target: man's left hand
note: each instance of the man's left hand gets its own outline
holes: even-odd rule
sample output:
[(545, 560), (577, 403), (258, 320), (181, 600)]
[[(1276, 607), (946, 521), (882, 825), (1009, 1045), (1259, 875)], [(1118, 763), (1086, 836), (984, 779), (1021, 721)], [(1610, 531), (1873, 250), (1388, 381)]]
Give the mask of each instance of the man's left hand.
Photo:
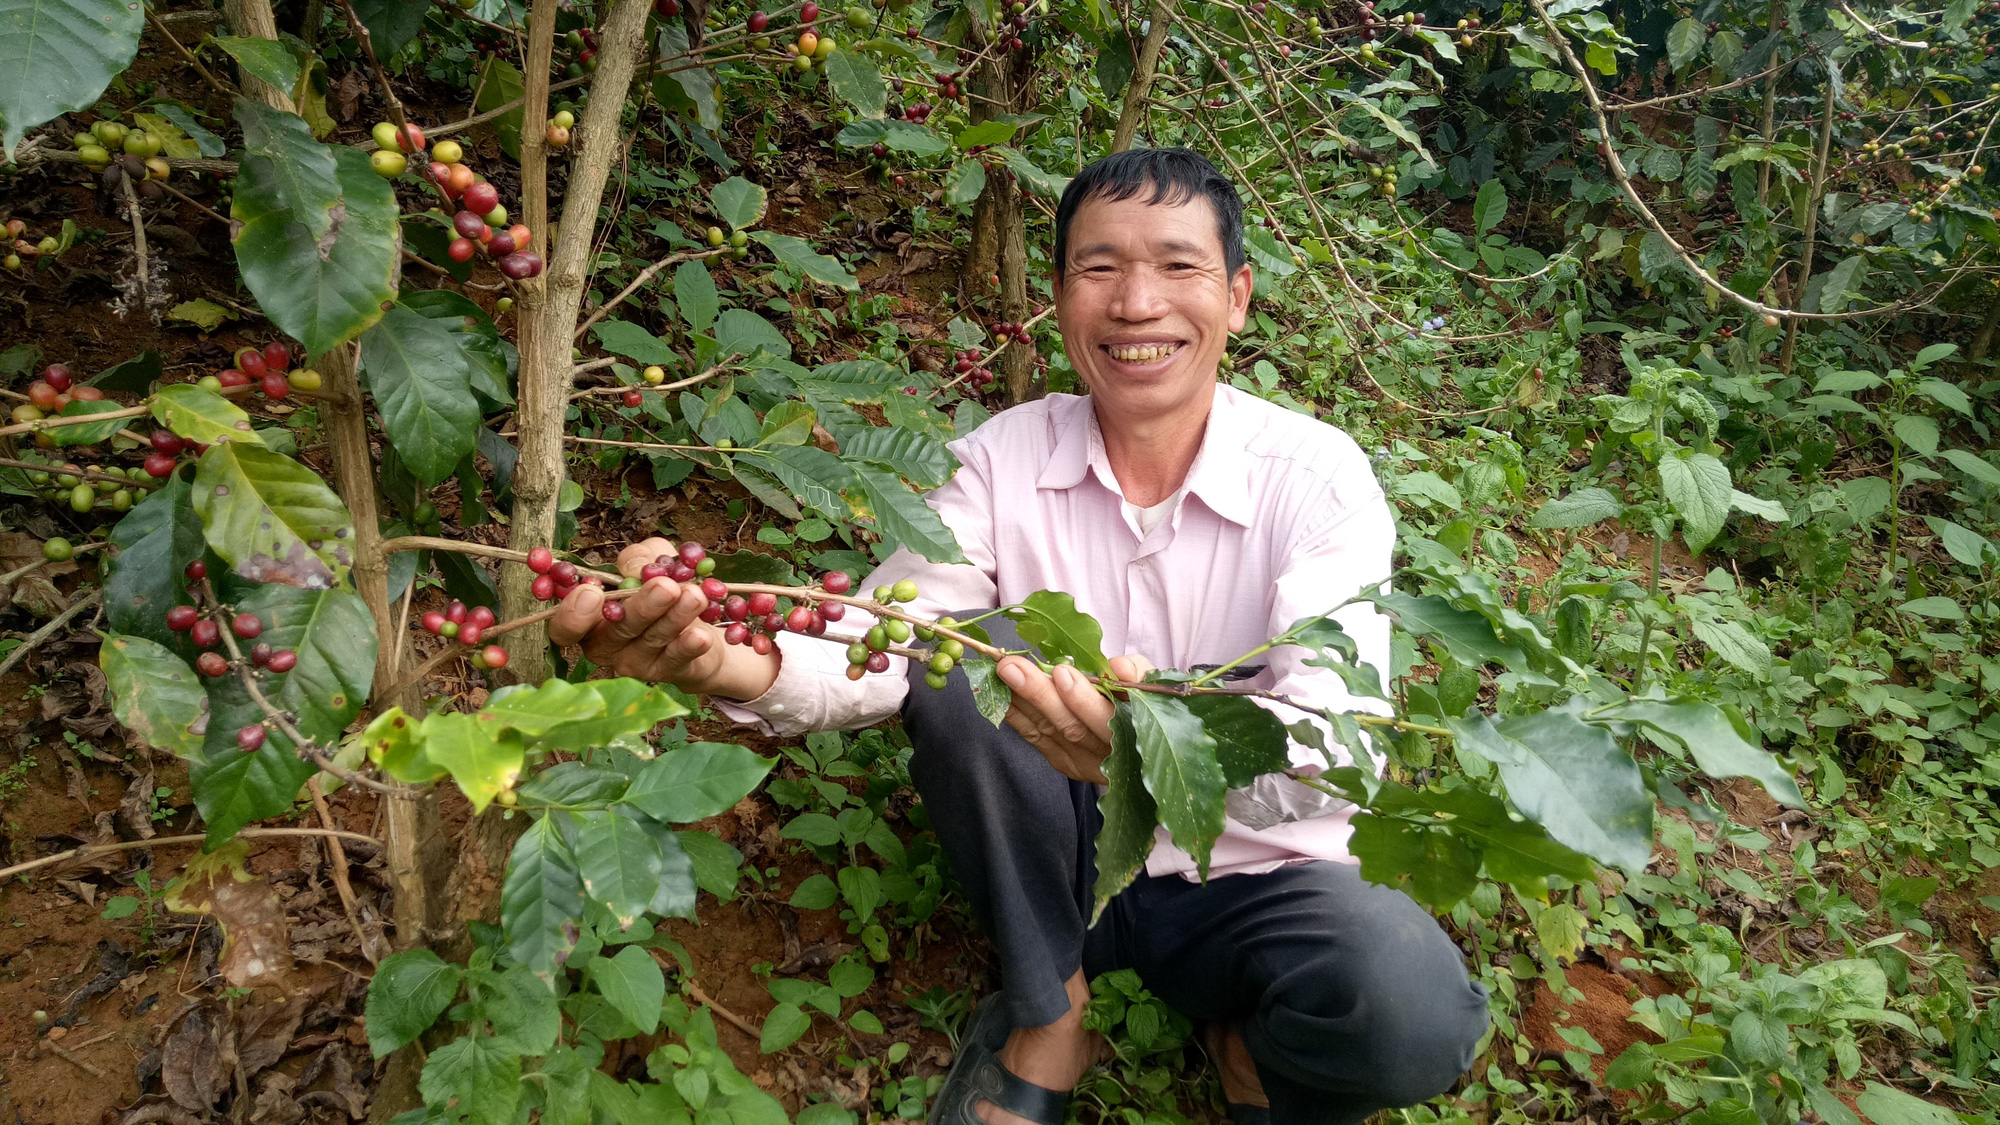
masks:
[[(1074, 668), (1059, 665), (1050, 675), (1020, 656), (1007, 656), (998, 661), (998, 674), (1014, 696), (1006, 721), (1045, 757), (1058, 772), (1075, 780), (1106, 784), (1102, 764), (1111, 752), (1110, 722), (1115, 705)], [(1121, 681), (1138, 682), (1154, 667), (1143, 656), (1129, 655), (1110, 660), (1111, 674)]]

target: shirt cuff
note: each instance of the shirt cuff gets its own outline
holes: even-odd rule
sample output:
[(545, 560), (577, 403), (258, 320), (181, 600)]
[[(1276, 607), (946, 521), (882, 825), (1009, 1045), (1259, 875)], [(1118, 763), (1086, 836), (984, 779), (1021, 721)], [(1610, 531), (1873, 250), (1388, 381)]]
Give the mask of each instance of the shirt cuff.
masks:
[(711, 701), (724, 716), (737, 723), (750, 724), (767, 736), (781, 737), (805, 733), (803, 718), (813, 698), (812, 672), (802, 667), (806, 662), (794, 654), (786, 654), (786, 634), (774, 636), (781, 658), (779, 672), (766, 692), (752, 700), (740, 701), (711, 696)]

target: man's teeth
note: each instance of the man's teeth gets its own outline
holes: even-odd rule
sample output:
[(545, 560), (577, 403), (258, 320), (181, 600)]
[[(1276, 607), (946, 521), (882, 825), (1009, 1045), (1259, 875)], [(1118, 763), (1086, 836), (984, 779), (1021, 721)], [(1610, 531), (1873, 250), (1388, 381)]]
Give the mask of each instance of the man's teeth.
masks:
[(1174, 354), (1181, 346), (1177, 343), (1148, 345), (1115, 345), (1108, 348), (1109, 354), (1115, 359), (1122, 362), (1146, 362)]

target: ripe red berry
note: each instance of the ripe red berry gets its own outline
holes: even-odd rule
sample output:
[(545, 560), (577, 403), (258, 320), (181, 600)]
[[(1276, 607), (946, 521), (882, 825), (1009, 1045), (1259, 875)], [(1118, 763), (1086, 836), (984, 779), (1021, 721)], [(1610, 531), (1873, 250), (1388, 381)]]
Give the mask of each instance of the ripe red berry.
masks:
[(790, 631), (803, 633), (807, 631), (811, 623), (812, 618), (810, 608), (800, 605), (792, 608), (786, 616), (783, 626)]
[(757, 622), (765, 632), (774, 633), (785, 629), (785, 617), (775, 612), (763, 616)]
[(468, 609), (463, 602), (454, 599), (448, 606), (445, 612), (445, 616), (448, 621), (455, 623), (464, 623), (467, 619)]
[(198, 559), (188, 564), (184, 572), (186, 577), (191, 581), (200, 581), (206, 577), (207, 571), (205, 561)]
[(827, 602), (817, 606), (817, 612), (827, 621), (840, 621), (844, 616), (847, 607), (841, 603)]
[(435, 635), (441, 632), (443, 626), (446, 622), (444, 615), (438, 611), (428, 611), (423, 614), (420, 620), (422, 628)]
[(467, 621), (459, 626), (456, 638), (461, 644), (471, 646), (479, 644), (483, 636), (484, 631), (483, 627)]
[(657, 563), (652, 563), (642, 567), (639, 576), (643, 583), (657, 578), (667, 577), (671, 569), (670, 566)]
[(723, 606), (719, 603), (710, 603), (699, 615), (699, 619), (708, 624), (720, 624), (724, 619)]
[(281, 341), (274, 341), (264, 346), (262, 353), (265, 362), (269, 370), (281, 372), (288, 370), (291, 360), (291, 355), (289, 347)]
[(269, 372), (260, 380), (260, 388), (265, 397), (273, 399), (281, 399), (289, 395), (292, 389), (290, 382), (286, 374), (278, 372)]
[(504, 668), (508, 662), (508, 653), (501, 645), (493, 644), (485, 647), (482, 653), (484, 662), (489, 669), (497, 669)]
[(697, 566), (707, 557), (708, 553), (704, 545), (694, 541), (686, 541), (680, 544), (677, 554), (679, 559), (688, 566)]
[(278, 650), (272, 653), (266, 665), (267, 669), (274, 673), (286, 673), (293, 669), (298, 664), (298, 656), (295, 650)]
[(697, 576), (694, 568), (683, 563), (677, 561), (669, 564), (667, 577), (678, 583), (685, 583), (693, 580)]
[(574, 564), (567, 561), (559, 561), (554, 564), (549, 572), (558, 586), (570, 586), (576, 583), (578, 576), (578, 571)]
[(801, 8), (800, 19), (802, 23), (810, 25), (816, 21), (820, 13), (819, 5), (812, 0), (808, 0)]
[(232, 631), (241, 639), (253, 639), (260, 635), (263, 629), (263, 623), (255, 614), (247, 613), (240, 613), (233, 618), (231, 624)]
[(453, 226), (458, 235), (468, 240), (477, 241), (486, 225), (481, 215), (469, 210), (460, 210), (454, 215)]
[(190, 634), (193, 641), (198, 647), (206, 649), (212, 648), (220, 642), (220, 627), (212, 620), (203, 619), (198, 621), (191, 627)]
[(200, 618), (199, 611), (192, 605), (181, 605), (169, 609), (166, 615), (166, 624), (172, 631), (185, 632), (191, 629)]
[(251, 383), (251, 378), (240, 370), (233, 368), (227, 368), (217, 373), (217, 379), (223, 388), (229, 388), (245, 386)]
[(724, 637), (725, 643), (733, 645), (741, 645), (750, 639), (749, 629), (741, 623), (732, 623), (724, 629)]
[(261, 379), (267, 370), (263, 355), (260, 349), (246, 347), (238, 350), (234, 357), (237, 369), (254, 379)]
[(536, 577), (531, 584), (531, 593), (536, 599), (544, 601), (552, 600), (555, 596), (555, 581), (549, 576), (544, 574)]
[(197, 670), (203, 675), (212, 678), (224, 675), (228, 669), (228, 661), (222, 654), (214, 652), (204, 652), (197, 658), (196, 665)]
[(890, 658), (888, 653), (879, 651), (870, 653), (865, 663), (867, 671), (877, 673), (886, 672), (889, 666)]
[(518, 248), (514, 238), (510, 232), (504, 230), (495, 232), (487, 244), (487, 249), (490, 256), (497, 258), (503, 257), (513, 254)]
[(252, 665), (261, 668), (266, 667), (274, 650), (268, 642), (259, 641), (250, 649), (250, 658)]
[(148, 455), (143, 462), (144, 471), (150, 476), (157, 479), (167, 477), (173, 472), (177, 462), (175, 456), (156, 452)]
[(73, 384), (73, 374), (67, 366), (62, 364), (51, 364), (45, 370), (42, 381), (46, 383), (59, 394), (68, 392)]
[[(471, 214), (483, 224), (483, 216), (492, 212), (499, 203), (498, 191), (491, 183), (476, 182), (464, 189), (463, 200), (465, 212)], [(477, 237), (475, 232), (471, 237)]]
[(774, 642), (768, 634), (757, 634), (751, 638), (751, 649), (758, 655), (767, 655), (774, 649)]
[(802, 631), (811, 636), (818, 636), (823, 635), (826, 629), (826, 621), (822, 614), (816, 609), (808, 610), (808, 616), (807, 627)]
[(602, 604), (601, 613), (603, 619), (608, 622), (619, 622), (625, 619), (626, 610), (622, 600), (607, 600)]
[(186, 442), (172, 431), (164, 429), (156, 429), (150, 437), (150, 445), (153, 451), (175, 457), (185, 449)]
[(719, 602), (729, 596), (728, 586), (720, 580), (710, 577), (702, 580), (701, 587), (705, 596), (712, 602)]
[(462, 263), (470, 260), (475, 255), (476, 247), (474, 242), (465, 238), (456, 238), (448, 245), (448, 255), (453, 261)]
[(766, 592), (752, 593), (748, 599), (749, 608), (751, 615), (761, 617), (771, 614), (775, 609), (777, 600), (776, 595)]
[(749, 603), (742, 595), (731, 595), (724, 600), (722, 607), (724, 616), (733, 621), (740, 622), (746, 620), (749, 615)]
[(628, 390), (621, 397), (624, 406), (635, 408), (640, 407), (643, 403), (643, 395), (638, 390)]
[(751, 12), (746, 22), (747, 30), (753, 35), (762, 33), (768, 27), (769, 17), (767, 13), (759, 10)]
[(543, 575), (548, 574), (555, 562), (552, 552), (549, 547), (537, 547), (530, 550), (527, 555), (526, 564), (529, 569), (536, 574)]
[(266, 739), (266, 732), (262, 724), (250, 724), (243, 727), (238, 731), (236, 740), (241, 750), (246, 753), (253, 753), (259, 750), (264, 746)]
[(497, 619), (493, 610), (487, 606), (479, 606), (470, 610), (467, 617), (467, 623), (476, 625), (483, 629), (491, 627)]
[(825, 574), (822, 579), (821, 585), (827, 592), (835, 594), (845, 594), (852, 586), (852, 577), (846, 571), (833, 571)]

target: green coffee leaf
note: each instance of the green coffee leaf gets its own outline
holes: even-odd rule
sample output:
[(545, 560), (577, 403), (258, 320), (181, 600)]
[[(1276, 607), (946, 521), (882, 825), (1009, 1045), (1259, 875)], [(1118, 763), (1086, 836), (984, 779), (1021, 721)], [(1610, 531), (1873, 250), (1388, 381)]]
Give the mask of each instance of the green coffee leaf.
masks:
[(674, 275), (674, 299), (680, 313), (693, 332), (706, 333), (715, 322), (720, 308), (720, 302), (716, 286), (706, 265), (699, 261), (687, 261), (677, 266)]
[(1668, 703), (1654, 700), (1633, 700), (1616, 706), (1605, 717), (1640, 723), (1651, 729), (1645, 732), (1654, 743), (1662, 742), (1655, 732), (1671, 740), (1666, 746), (1684, 745), (1704, 773), (1719, 778), (1743, 776), (1762, 785), (1774, 799), (1794, 807), (1804, 807), (1804, 799), (1792, 777), (1776, 757), (1755, 746), (1748, 725), (1712, 704), (1697, 702)]
[(946, 176), (944, 187), (945, 202), (954, 206), (964, 206), (972, 203), (984, 192), (987, 180), (987, 174), (984, 164), (976, 159), (966, 159), (955, 163)]
[(265, 624), (260, 638), (278, 650), (291, 649), (299, 659), (292, 671), (268, 679), (262, 689), (274, 704), (292, 714), (300, 732), (322, 743), (335, 743), (369, 698), (378, 646), (375, 625), (364, 601), (350, 590), (302, 590), (279, 584), (265, 584), (240, 600), (238, 610), (257, 615)]
[(659, 888), (665, 865), (663, 851), (637, 819), (609, 811), (579, 811), (572, 814), (577, 829), (573, 851), (586, 896), (603, 905), (623, 929), (629, 929), (650, 904)]
[(823, 63), (825, 75), (834, 94), (852, 107), (864, 118), (881, 118), (886, 110), (889, 91), (878, 66), (864, 54), (850, 50), (835, 50)]
[(966, 561), (949, 529), (922, 497), (910, 490), (897, 475), (864, 465), (850, 465), (866, 496), (876, 530), (887, 539), (899, 543), (934, 563), (961, 563)]
[(382, 414), (385, 435), (414, 475), (426, 485), (435, 485), (452, 475), (456, 466), (473, 450), (480, 418), (478, 406), (470, 391), (476, 360), (470, 350), (470, 339), (442, 320), (431, 318), (398, 302), (361, 339), (361, 365)]
[[(319, 355), (360, 334), (383, 316), (384, 306), (396, 297), (400, 275), (398, 207), (389, 183), (372, 170), (368, 157), (357, 149), (319, 145), (301, 123), (273, 132), (286, 142), (269, 156), (247, 151), (241, 163), (233, 195), (234, 247), (241, 276), (275, 326), (302, 342), (308, 354)], [(330, 154), (333, 166), (322, 183), (304, 183), (298, 167), (285, 167), (286, 160), (305, 160), (304, 168), (319, 165), (308, 143)], [(253, 109), (245, 119), (265, 120)]]
[(658, 756), (638, 774), (623, 799), (657, 821), (668, 824), (691, 823), (727, 811), (757, 787), (777, 761), (733, 744), (696, 742)]
[(0, 0), (0, 164), (13, 161), (15, 147), (27, 132), (65, 113), (89, 108), (134, 60), (144, 26), (143, 8), (121, 0)]
[(1109, 784), (1097, 800), (1102, 822), (1095, 842), (1097, 875), (1093, 891), (1092, 926), (1110, 900), (1127, 887), (1143, 868), (1156, 840), (1155, 826), (1160, 822), (1157, 805), (1146, 787), (1137, 737), (1128, 702), (1115, 707), (1112, 722), (1112, 751), (1101, 766)]
[(196, 384), (172, 384), (162, 388), (152, 398), (151, 411), (161, 425), (190, 442), (211, 445), (223, 442), (239, 442), (260, 446), (264, 444), (262, 437), (256, 433), (248, 414), (228, 399)]
[[(852, 292), (859, 292), (859, 282), (849, 270), (836, 259), (816, 252), (808, 242), (792, 236), (768, 231), (755, 231), (751, 238), (768, 248), (779, 261), (798, 270), (811, 279), (824, 285)], [(834, 57), (840, 57), (843, 53), (837, 51)]]
[(547, 983), (575, 944), (573, 923), (583, 913), (584, 893), (574, 860), (552, 820), (563, 813), (552, 813), (536, 821), (518, 841), (510, 857), (502, 890), (501, 913), (508, 954)]
[(613, 958), (592, 957), (589, 963), (589, 979), (607, 1003), (624, 1016), (643, 1034), (650, 1034), (657, 1030), (665, 995), (665, 981), (659, 965), (639, 945), (627, 945)]
[(118, 549), (104, 582), (103, 602), (106, 618), (114, 631), (146, 638), (189, 660), (195, 655), (186, 634), (167, 629), (164, 617), (170, 608), (191, 603), (183, 575), (188, 564), (202, 557), (205, 549), (202, 525), (191, 503), (192, 486), (177, 472), (137, 505), (109, 531), (108, 538)]
[(192, 504), (202, 520), (208, 545), (243, 577), (259, 583), (280, 583), (305, 589), (326, 589), (343, 580), (352, 562), (352, 521), (342, 502), (318, 474), (290, 459), (257, 446), (231, 442), (213, 445), (198, 461)]
[(380, 1059), (416, 1039), (436, 1021), (457, 994), (463, 971), (426, 948), (393, 954), (378, 964), (368, 989), (365, 1011), (365, 1024), (373, 1057)]
[(1634, 872), (1643, 870), (1651, 855), (1653, 802), (1636, 763), (1602, 727), (1584, 723), (1566, 713), (1551, 711), (1506, 719), (1499, 727), (1478, 711), (1445, 721), (1460, 744), (1497, 765), (1513, 803), (1557, 840), (1605, 864)]
[(1224, 826), (1224, 775), (1216, 757), (1217, 743), (1182, 699), (1155, 693), (1133, 692), (1124, 709), (1141, 757), (1141, 773), (1157, 807), (1160, 823), (1168, 829), (1174, 844), (1193, 855), (1202, 878), (1206, 878), (1210, 850)]
[(1200, 721), (1204, 732), (1215, 743), (1215, 755), (1223, 773), (1225, 787), (1231, 789), (1247, 786), (1259, 776), (1290, 769), (1290, 744), (1283, 722), (1270, 710), (1243, 696), (1192, 695), (1181, 701)]
[(525, 749), (519, 732), (479, 723), (472, 715), (461, 712), (435, 712), (425, 717), (418, 733), (429, 761), (446, 770), (471, 803), (475, 814), (483, 811), (501, 792), (512, 787), (524, 764)]
[(732, 177), (714, 186), (709, 192), (715, 214), (733, 229), (748, 230), (755, 226), (764, 213), (767, 201), (767, 190), (739, 177)]
[(107, 633), (100, 651), (100, 662), (112, 699), (113, 713), (132, 732), (148, 744), (191, 760), (197, 757), (204, 738), (198, 732), (208, 714), (208, 700), (197, 673), (174, 652), (147, 638)]
[[(289, 95), (297, 86), (302, 70), (300, 60), (290, 47), (277, 40), (254, 36), (246, 37), (219, 36), (211, 40), (234, 59), (246, 74)], [(250, 142), (246, 131), (246, 145)], [(274, 114), (283, 111), (271, 110)]]

